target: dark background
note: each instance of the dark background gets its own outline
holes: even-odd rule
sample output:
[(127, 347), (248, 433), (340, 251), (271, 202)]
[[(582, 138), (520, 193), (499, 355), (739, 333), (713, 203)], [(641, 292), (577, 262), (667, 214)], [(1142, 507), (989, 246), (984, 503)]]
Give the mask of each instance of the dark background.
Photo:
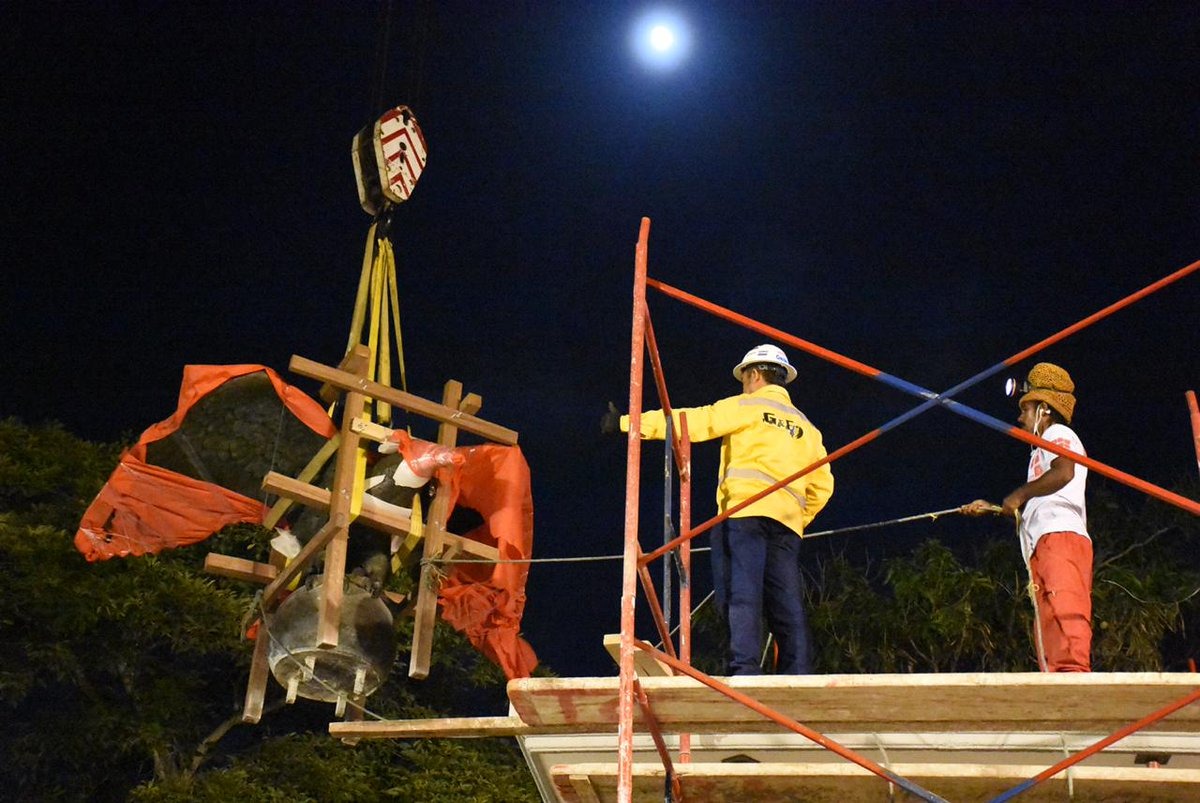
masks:
[[(642, 3), (359, 3), (7, 3), (0, 7), (2, 314), (0, 318), (0, 415), (59, 422), (90, 440), (128, 439), (173, 411), (184, 364), (260, 362), (285, 372), (292, 353), (335, 364), (344, 349), (368, 223), (355, 194), (350, 138), (390, 105), (413, 108), (429, 141), (429, 166), (394, 227), (410, 390), (434, 399), (448, 377), (483, 395), (482, 416), (517, 429), (534, 477), (537, 557), (620, 553), (624, 494), (624, 442), (598, 437), (597, 422), (607, 400), (627, 406), (633, 249), (641, 216), (652, 217), (651, 276), (930, 389), (943, 390), (1198, 258), (1200, 13), (1193, 4), (824, 3), (676, 5), (691, 27), (692, 53), (674, 72), (651, 71), (635, 61), (628, 40)], [(1039, 354), (1068, 368), (1079, 386), (1076, 428), (1093, 457), (1161, 485), (1196, 473), (1183, 392), (1197, 383), (1195, 275)], [(937, 409), (835, 463), (838, 491), (814, 529), (853, 525), (952, 507), (981, 495), (997, 501), (1024, 477), (1025, 446)], [(612, 674), (600, 637), (619, 628), (619, 563), (534, 566), (524, 632), (543, 660), (562, 674)], [(728, 371), (761, 337), (652, 293), (650, 302), (673, 403), (695, 406), (738, 391)], [(801, 376), (790, 390), (833, 450), (916, 405), (913, 398), (789, 348)], [(805, 560), (845, 548), (873, 557), (904, 550), (929, 534), (959, 543), (997, 534), (996, 525), (952, 519), (811, 541)], [(660, 540), (659, 449), (647, 448), (643, 544)], [(1003, 374), (961, 395), (962, 401), (1009, 422), (1017, 410), (1001, 393)], [(716, 445), (697, 446), (696, 520), (712, 515)], [(700, 558), (696, 598), (710, 587)]]

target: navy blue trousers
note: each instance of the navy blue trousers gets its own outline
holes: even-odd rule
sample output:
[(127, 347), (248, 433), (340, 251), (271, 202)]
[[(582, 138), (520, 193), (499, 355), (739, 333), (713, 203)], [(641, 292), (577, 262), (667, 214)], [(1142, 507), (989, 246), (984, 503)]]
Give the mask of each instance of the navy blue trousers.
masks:
[(760, 674), (763, 615), (779, 647), (777, 674), (808, 674), (812, 672), (810, 641), (803, 601), (803, 582), (798, 562), (801, 539), (791, 530), (774, 519), (763, 517), (730, 518), (715, 530), (711, 542), (716, 605), (729, 631), (728, 657), (729, 673), (735, 675)]

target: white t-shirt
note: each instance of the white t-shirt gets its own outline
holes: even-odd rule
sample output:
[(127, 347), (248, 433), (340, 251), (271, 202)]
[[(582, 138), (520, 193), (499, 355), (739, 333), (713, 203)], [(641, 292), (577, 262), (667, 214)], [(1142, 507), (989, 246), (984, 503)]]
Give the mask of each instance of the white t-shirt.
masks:
[[(1088, 537), (1086, 522), (1085, 488), (1088, 469), (1076, 461), (1073, 478), (1063, 487), (1051, 495), (1032, 497), (1026, 502), (1021, 519), (1022, 546), (1027, 558), (1031, 555), (1042, 535), (1053, 532), (1068, 531)], [(1041, 438), (1078, 454), (1086, 456), (1082, 443), (1074, 431), (1065, 425), (1054, 423), (1041, 434)], [(1027, 482), (1036, 479), (1046, 472), (1058, 455), (1040, 447), (1032, 449), (1027, 475)]]

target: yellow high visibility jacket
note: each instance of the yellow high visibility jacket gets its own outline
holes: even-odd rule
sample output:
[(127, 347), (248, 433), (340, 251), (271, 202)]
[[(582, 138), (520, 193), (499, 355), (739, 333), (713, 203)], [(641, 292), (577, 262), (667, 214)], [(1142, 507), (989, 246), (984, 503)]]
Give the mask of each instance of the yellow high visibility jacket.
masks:
[[(690, 440), (695, 443), (721, 437), (720, 474), (717, 492), (717, 506), (720, 513), (827, 456), (821, 433), (793, 404), (786, 389), (778, 385), (767, 385), (751, 393), (726, 398), (707, 406), (673, 410), (674, 428), (678, 433), (679, 413), (686, 413)], [(827, 463), (735, 513), (732, 517), (764, 516), (777, 520), (800, 535), (831, 497), (834, 485), (833, 475)], [(641, 413), (640, 434), (643, 439), (664, 439), (666, 426), (664, 411), (654, 410)], [(621, 416), (621, 431), (629, 431), (629, 416)]]

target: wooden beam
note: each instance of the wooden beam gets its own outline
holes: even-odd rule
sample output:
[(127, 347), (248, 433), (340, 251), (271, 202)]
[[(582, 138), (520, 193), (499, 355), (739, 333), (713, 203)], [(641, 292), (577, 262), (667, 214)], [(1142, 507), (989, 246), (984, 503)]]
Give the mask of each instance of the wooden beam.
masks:
[[(322, 650), (337, 647), (339, 637), (340, 615), (343, 599), (349, 526), (358, 515), (364, 493), (365, 455), (360, 444), (360, 435), (354, 430), (353, 423), (363, 415), (367, 398), (363, 393), (350, 387), (345, 394), (341, 430), (341, 442), (338, 448), (330, 500), (329, 519), (337, 529), (326, 548), (321, 593), (318, 607), (317, 644)], [(353, 366), (355, 377), (365, 382), (371, 358), (370, 348), (357, 344), (347, 355), (344, 364)]]
[[(279, 568), (272, 564), (257, 562), (216, 553), (208, 553), (205, 562), (205, 571), (211, 574), (255, 583), (268, 584), (278, 576)], [(384, 591), (381, 595), (397, 606), (405, 606), (410, 600), (406, 595), (393, 591)]]
[[(362, 499), (362, 509), (355, 522), (393, 534), (407, 534), (411, 528), (411, 521), (406, 509), (367, 494)], [(262, 488), (266, 491), (290, 498), (316, 510), (329, 510), (330, 490), (303, 483), (276, 472), (270, 472), (264, 479)], [(442, 534), (447, 544), (453, 543), (457, 549), (472, 556), (491, 560), (500, 560), (500, 554), (498, 548), (451, 533)]]
[(294, 354), (289, 364), (290, 370), (301, 375), (323, 381), (347, 391), (357, 391), (373, 398), (437, 421), (443, 424), (452, 423), (458, 428), (492, 441), (507, 445), (515, 445), (518, 440), (518, 433), (508, 428), (478, 418), (451, 405), (439, 404), (377, 382), (368, 380)]
[[(298, 480), (306, 483), (311, 481), (336, 451), (340, 443), (340, 435), (336, 434), (324, 444), (297, 476)], [(290, 507), (293, 500), (282, 497), (274, 504), (263, 521), (263, 526), (272, 530)]]
[[(422, 680), (428, 676), (431, 658), (433, 633), (437, 611), (438, 581), (437, 569), (429, 562), (442, 556), (446, 521), (449, 511), (451, 490), (447, 484), (439, 483), (430, 507), (423, 546), (423, 559), (417, 588), (412, 647), (410, 655), (409, 677)], [(449, 379), (443, 389), (443, 404), (450, 408), (459, 408), (463, 400), (461, 383)], [(458, 430), (456, 425), (447, 419), (439, 427), (438, 446), (455, 447)], [(466, 400), (470, 405), (465, 412), (472, 413), (478, 409), (479, 396)]]
[[(357, 349), (352, 347), (339, 363), (338, 370), (355, 375), (365, 375), (367, 363), (363, 356)], [(343, 389), (326, 382), (319, 390), (318, 395), (326, 405), (332, 405), (338, 400)], [(366, 348), (360, 344), (359, 348)]]
[(377, 443), (382, 443), (388, 441), (394, 430), (390, 428), (363, 418), (357, 418), (351, 422), (351, 426), (354, 431), (361, 436)]
[[(264, 478), (262, 485), (263, 490), (289, 498), (315, 510), (325, 512), (329, 510), (332, 494), (330, 490), (309, 484), (275, 472), (269, 472)], [(406, 534), (412, 525), (407, 509), (386, 502), (366, 493), (356, 522), (391, 533)]]
[(266, 621), (259, 621), (252, 658), (244, 703), (242, 722), (248, 724), (257, 724), (261, 719), (269, 673), (268, 655), (269, 647), (269, 636)]
[(600, 799), (593, 785), (589, 776), (585, 774), (569, 774), (568, 781), (573, 791), (578, 799), (579, 803), (600, 803)]
[[(655, 659), (647, 653), (638, 649), (634, 654), (634, 661), (635, 669), (639, 677), (671, 676), (675, 673), (668, 667)], [(620, 634), (606, 634), (603, 638), (603, 644), (605, 649), (619, 667), (620, 645)]]
[[(1110, 733), (1183, 697), (1200, 685), (1200, 677), (1193, 673), (950, 673), (934, 674), (753, 676), (721, 678), (722, 682), (820, 733), (859, 733), (1030, 732), (1034, 731)], [(522, 678), (509, 681), (506, 692), (513, 707), (522, 720), (532, 725), (573, 724), (579, 733), (613, 733), (617, 726), (618, 677), (602, 678)], [(759, 714), (687, 676), (641, 678), (640, 683), (654, 701), (655, 712), (665, 733), (760, 733), (771, 726)], [(1180, 709), (1146, 731), (1200, 733), (1200, 704)]]
[(204, 568), (206, 572), (216, 575), (265, 585), (270, 583), (278, 574), (279, 569), (275, 565), (214, 553), (208, 553), (205, 558)]
[(515, 716), (484, 716), (480, 717), (470, 717), (383, 721), (331, 722), (328, 729), (331, 735), (340, 738), (372, 739), (419, 738), (475, 738), (531, 735), (535, 731)]

